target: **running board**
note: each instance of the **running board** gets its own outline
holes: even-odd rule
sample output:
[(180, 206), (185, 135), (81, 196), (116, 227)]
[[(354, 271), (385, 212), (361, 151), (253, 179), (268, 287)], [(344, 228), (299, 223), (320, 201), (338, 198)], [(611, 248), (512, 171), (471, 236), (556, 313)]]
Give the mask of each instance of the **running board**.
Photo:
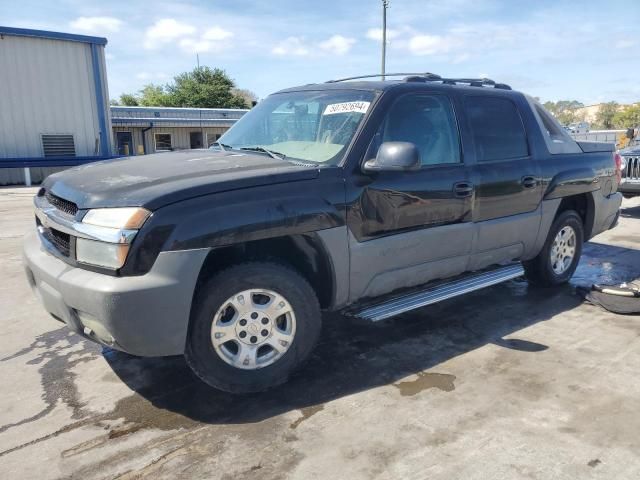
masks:
[(421, 291), (394, 298), (388, 301), (367, 307), (352, 314), (356, 317), (372, 321), (379, 321), (419, 308), (503, 282), (522, 276), (525, 272), (520, 264), (516, 264), (497, 268), (490, 271), (468, 275), (462, 278), (435, 286)]

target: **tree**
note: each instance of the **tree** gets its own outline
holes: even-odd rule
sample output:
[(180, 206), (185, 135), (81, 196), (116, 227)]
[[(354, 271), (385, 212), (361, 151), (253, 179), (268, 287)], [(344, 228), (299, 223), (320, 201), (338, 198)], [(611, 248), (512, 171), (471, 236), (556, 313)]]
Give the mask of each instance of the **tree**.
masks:
[(244, 98), (233, 93), (234, 81), (222, 70), (217, 68), (213, 69), (206, 67), (198, 67), (191, 71), (183, 73), (175, 77), (174, 82), (166, 87), (167, 92), (176, 106), (204, 108), (244, 108), (248, 106)]
[(144, 86), (137, 96), (135, 96), (140, 106), (174, 106), (172, 98), (166, 91), (165, 87), (159, 85), (149, 84)]
[(125, 93), (120, 96), (118, 104), (120, 105), (127, 106), (139, 106), (138, 99), (135, 95)]
[(598, 128), (608, 129), (612, 129), (614, 124), (613, 120), (617, 112), (618, 112), (619, 106), (617, 102), (612, 101), (612, 102), (603, 103), (598, 110), (596, 114), (596, 124)]
[(560, 100), (556, 102), (546, 101), (543, 106), (552, 113), (558, 120), (561, 124), (566, 125), (574, 122), (578, 120), (578, 115), (576, 114), (576, 110), (584, 106), (582, 103), (576, 100)]
[(623, 108), (617, 111), (613, 117), (613, 123), (614, 127), (619, 128), (627, 129), (628, 128), (640, 128), (640, 103), (638, 104), (630, 105)]
[(256, 95), (246, 90), (236, 90), (234, 81), (222, 69), (205, 67), (198, 67), (193, 70), (176, 76), (172, 82), (166, 85), (148, 84), (136, 94), (122, 94), (119, 102), (124, 105), (183, 107), (204, 108), (246, 108), (251, 106), (250, 98)]
[(247, 105), (247, 106), (251, 106), (258, 101), (258, 96), (253, 92), (247, 89), (232, 88), (232, 91), (234, 95), (242, 97)]

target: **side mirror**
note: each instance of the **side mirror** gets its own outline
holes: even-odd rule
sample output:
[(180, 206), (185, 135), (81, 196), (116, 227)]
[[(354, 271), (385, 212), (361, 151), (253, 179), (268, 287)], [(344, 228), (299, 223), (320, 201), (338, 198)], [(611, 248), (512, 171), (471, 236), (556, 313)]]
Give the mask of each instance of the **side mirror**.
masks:
[(385, 142), (380, 145), (376, 158), (366, 161), (363, 166), (363, 171), (367, 172), (390, 171), (416, 171), (421, 168), (421, 164), (418, 150), (415, 144), (407, 142)]

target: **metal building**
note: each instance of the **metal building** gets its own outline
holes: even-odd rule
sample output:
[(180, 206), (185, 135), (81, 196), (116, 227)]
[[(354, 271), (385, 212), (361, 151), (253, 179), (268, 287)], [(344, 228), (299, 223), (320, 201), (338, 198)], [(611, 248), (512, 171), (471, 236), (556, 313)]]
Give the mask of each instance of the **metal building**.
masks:
[(249, 110), (238, 109), (206, 108), (132, 107), (121, 106), (111, 106), (111, 118), (113, 130), (114, 146), (114, 152), (119, 155), (137, 155), (153, 153), (161, 151), (177, 150), (199, 148), (206, 148), (214, 142), (240, 118)]
[(42, 181), (43, 177), (62, 166), (68, 166), (111, 157), (112, 139), (104, 49), (107, 42), (105, 38), (0, 26), (0, 184), (16, 184)]

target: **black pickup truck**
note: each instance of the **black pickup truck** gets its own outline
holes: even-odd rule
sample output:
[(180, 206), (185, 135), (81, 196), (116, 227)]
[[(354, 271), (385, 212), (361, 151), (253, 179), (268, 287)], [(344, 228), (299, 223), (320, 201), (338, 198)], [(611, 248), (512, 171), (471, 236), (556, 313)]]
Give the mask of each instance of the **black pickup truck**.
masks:
[(321, 330), (321, 310), (339, 310), (373, 322), (522, 275), (536, 285), (551, 286), (567, 282), (578, 264), (583, 242), (616, 225), (622, 195), (617, 192), (622, 167), (610, 144), (575, 142), (534, 99), (488, 79), (443, 78), (432, 74), (415, 74), (399, 80), (374, 81), (349, 79), (287, 89), (267, 97), (232, 127), (211, 149), (158, 154), (88, 164), (48, 177), (35, 198), (35, 227), (23, 242), (27, 278), (48, 312), (84, 337), (138, 356), (184, 355), (195, 373), (211, 386), (231, 392), (256, 392), (283, 383), (309, 356)]

